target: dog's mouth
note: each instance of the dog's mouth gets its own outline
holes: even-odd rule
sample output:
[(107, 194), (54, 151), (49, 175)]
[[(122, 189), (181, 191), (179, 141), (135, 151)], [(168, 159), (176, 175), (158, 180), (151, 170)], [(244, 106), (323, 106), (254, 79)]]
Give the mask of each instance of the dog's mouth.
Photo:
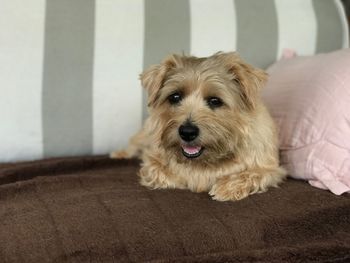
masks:
[(199, 157), (202, 153), (204, 149), (203, 147), (199, 146), (185, 145), (181, 145), (183, 155), (188, 158), (194, 158)]

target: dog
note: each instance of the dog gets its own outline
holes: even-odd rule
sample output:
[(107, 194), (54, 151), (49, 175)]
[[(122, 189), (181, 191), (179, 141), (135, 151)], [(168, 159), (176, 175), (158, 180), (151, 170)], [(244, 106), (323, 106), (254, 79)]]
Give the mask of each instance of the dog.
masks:
[(212, 199), (220, 201), (233, 201), (242, 199), (252, 194), (264, 192), (270, 187), (277, 187), (286, 176), (285, 170), (279, 166), (277, 131), (273, 121), (262, 101), (259, 94), (267, 79), (267, 73), (246, 63), (234, 52), (218, 52), (211, 56), (202, 58), (192, 56), (170, 55), (164, 61), (145, 70), (140, 76), (141, 83), (148, 93), (148, 105), (149, 115), (142, 129), (130, 139), (127, 149), (111, 153), (111, 158), (141, 158), (142, 163), (139, 175), (141, 184), (151, 189), (169, 188), (188, 189), (194, 192), (208, 192)]

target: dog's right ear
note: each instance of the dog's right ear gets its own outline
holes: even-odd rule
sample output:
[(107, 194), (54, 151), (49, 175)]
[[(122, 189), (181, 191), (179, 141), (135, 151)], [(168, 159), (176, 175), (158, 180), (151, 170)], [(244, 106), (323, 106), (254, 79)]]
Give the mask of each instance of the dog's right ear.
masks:
[(143, 87), (147, 90), (148, 94), (148, 106), (150, 107), (156, 103), (159, 96), (159, 91), (163, 86), (167, 76), (167, 74), (171, 70), (182, 65), (182, 58), (178, 55), (174, 54), (169, 56), (160, 64), (151, 66), (143, 72), (140, 76), (141, 83)]

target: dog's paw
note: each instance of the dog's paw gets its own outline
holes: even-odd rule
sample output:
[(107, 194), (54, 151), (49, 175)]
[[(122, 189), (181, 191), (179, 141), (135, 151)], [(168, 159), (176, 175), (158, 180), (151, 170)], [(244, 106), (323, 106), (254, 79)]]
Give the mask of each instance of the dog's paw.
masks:
[(246, 178), (238, 177), (226, 177), (228, 178), (224, 178), (218, 179), (218, 180), (212, 187), (209, 193), (213, 200), (220, 201), (235, 201), (240, 200), (247, 197), (248, 196), (253, 192), (253, 187), (250, 182)]
[(110, 153), (109, 157), (113, 159), (126, 159), (131, 157), (126, 150), (120, 150), (122, 151), (118, 151), (112, 152)]
[(162, 172), (157, 169), (155, 169), (152, 167), (145, 166), (140, 169), (139, 175), (140, 179), (140, 184), (150, 189), (160, 189), (171, 188), (175, 188), (175, 186), (170, 183), (170, 182)]
[(164, 173), (162, 167), (158, 166), (153, 163), (153, 165), (144, 165), (140, 170), (138, 174), (140, 178), (140, 184), (150, 189), (174, 189), (176, 188), (181, 189), (185, 189), (185, 185), (184, 184), (181, 180), (177, 180), (172, 177), (172, 175)]

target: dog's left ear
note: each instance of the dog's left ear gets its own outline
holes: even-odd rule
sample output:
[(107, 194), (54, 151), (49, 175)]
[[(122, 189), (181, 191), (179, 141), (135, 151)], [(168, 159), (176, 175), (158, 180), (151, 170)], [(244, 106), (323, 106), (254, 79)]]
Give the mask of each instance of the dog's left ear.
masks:
[(240, 87), (241, 97), (243, 102), (248, 110), (255, 110), (257, 101), (259, 99), (260, 93), (261, 88), (265, 85), (268, 76), (266, 72), (260, 69), (254, 67), (244, 62), (235, 52), (223, 53), (221, 52), (214, 55), (227, 67), (228, 71), (232, 74), (233, 80), (238, 82)]
[(155, 104), (159, 96), (159, 91), (163, 86), (166, 79), (167, 73), (173, 69), (180, 66), (182, 63), (181, 56), (174, 54), (169, 56), (160, 64), (151, 66), (142, 73), (140, 74), (140, 78), (142, 86), (147, 90), (148, 94), (148, 106), (150, 107)]

